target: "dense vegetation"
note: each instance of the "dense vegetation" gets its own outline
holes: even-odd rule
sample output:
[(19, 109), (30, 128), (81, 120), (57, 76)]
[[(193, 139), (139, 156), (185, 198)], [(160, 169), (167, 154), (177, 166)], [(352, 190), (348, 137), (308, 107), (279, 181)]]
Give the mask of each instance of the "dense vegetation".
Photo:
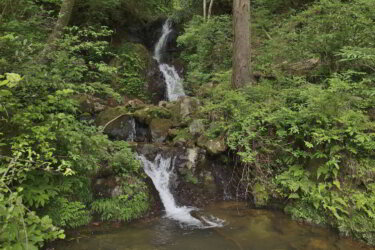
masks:
[[(121, 104), (125, 98), (139, 98), (148, 103), (149, 96), (144, 87), (146, 67), (149, 62), (143, 45), (117, 40), (123, 30), (130, 31), (129, 23), (140, 26), (164, 16), (170, 15), (185, 28), (177, 41), (186, 70), (184, 78), (187, 92), (200, 98), (203, 104), (199, 114), (207, 126), (206, 136), (213, 138), (224, 136), (236, 166), (227, 166), (238, 174), (233, 181), (241, 198), (250, 199), (259, 207), (266, 207), (278, 202), (294, 219), (332, 226), (345, 235), (351, 235), (375, 246), (375, 6), (372, 0), (297, 0), (292, 1), (272, 0), (252, 0), (252, 68), (256, 82), (239, 90), (233, 90), (230, 84), (233, 40), (230, 9), (231, 1), (219, 0), (214, 3), (213, 17), (205, 21), (201, 16), (201, 1), (130, 0), (102, 0), (77, 1), (70, 24), (45, 60), (39, 59), (59, 12), (60, 0), (5, 0), (0, 2), (0, 243), (1, 249), (36, 249), (43, 246), (44, 242), (64, 237), (63, 228), (73, 228), (88, 224), (94, 216), (103, 220), (118, 220), (127, 221), (142, 216), (150, 205), (150, 199), (139, 163), (126, 142), (110, 140), (88, 117), (93, 108), (82, 107), (82, 102), (94, 97), (115, 105)], [(122, 180), (121, 195), (114, 197), (93, 197), (92, 188), (92, 177), (103, 175), (110, 171)]]
[(183, 35), (179, 37), (179, 43), (184, 49), (182, 54), (189, 70), (186, 77), (187, 85), (193, 85), (204, 102), (201, 112), (209, 125), (208, 136), (215, 137), (225, 135), (229, 147), (241, 163), (237, 167), (238, 177), (235, 185), (239, 196), (252, 198), (256, 206), (267, 206), (278, 200), (289, 214), (294, 218), (319, 224), (331, 225), (345, 235), (351, 235), (375, 245), (375, 185), (374, 181), (375, 131), (374, 115), (375, 93), (375, 56), (374, 41), (375, 7), (372, 1), (322, 1), (299, 1), (299, 5), (285, 7), (285, 1), (255, 1), (256, 6), (253, 10), (253, 65), (256, 84), (234, 91), (230, 86), (230, 53), (231, 49), (230, 16), (217, 16), (206, 22), (196, 18), (189, 22)]

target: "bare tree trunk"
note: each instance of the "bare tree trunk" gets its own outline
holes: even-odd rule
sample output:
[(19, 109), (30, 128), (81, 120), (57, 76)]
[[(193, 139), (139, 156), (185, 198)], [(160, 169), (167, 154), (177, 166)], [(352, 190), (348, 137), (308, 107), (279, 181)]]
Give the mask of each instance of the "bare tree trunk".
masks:
[(209, 19), (211, 15), (212, 11), (213, 4), (214, 0), (211, 0), (210, 3), (208, 11), (208, 17), (207, 15), (208, 19)]
[(61, 38), (64, 29), (69, 23), (74, 5), (75, 4), (75, 0), (63, 0), (60, 10), (58, 18), (53, 31), (52, 32), (49, 36), (45, 48), (43, 49), (41, 57), (40, 57), (42, 61), (45, 60), (45, 56), (52, 50), (54, 49), (56, 41)]
[(250, 59), (250, 19), (249, 13), (250, 9), (250, 0), (233, 0), (233, 24), (234, 34), (233, 57), (233, 65), (232, 84), (233, 88), (239, 88), (245, 85), (250, 84), (252, 79), (250, 74), (251, 70)]
[(203, 14), (204, 20), (206, 20), (207, 10), (206, 11), (207, 5), (206, 0), (203, 0)]

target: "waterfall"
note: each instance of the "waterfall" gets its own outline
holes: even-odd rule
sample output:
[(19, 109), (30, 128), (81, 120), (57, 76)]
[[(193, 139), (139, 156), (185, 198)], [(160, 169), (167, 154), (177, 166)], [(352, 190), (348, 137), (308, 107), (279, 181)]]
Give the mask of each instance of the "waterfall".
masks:
[(151, 178), (154, 185), (157, 190), (158, 191), (166, 213), (166, 217), (175, 220), (179, 222), (183, 225), (201, 228), (222, 227), (224, 221), (212, 216), (209, 218), (202, 216), (201, 215), (201, 219), (206, 223), (203, 223), (199, 220), (191, 215), (190, 212), (197, 209), (193, 207), (181, 206), (177, 206), (174, 198), (170, 190), (170, 178), (174, 168), (174, 160), (171, 158), (165, 158), (158, 154), (153, 162), (149, 161), (146, 157), (142, 155), (138, 156), (142, 163), (145, 171), (147, 175)]
[(128, 120), (128, 124), (130, 128), (128, 136), (127, 141), (134, 142), (134, 141), (136, 137), (136, 127), (135, 120), (136, 119), (132, 118)]
[(164, 76), (167, 88), (167, 99), (170, 101), (175, 101), (180, 97), (185, 96), (184, 89), (183, 90), (182, 80), (178, 74), (174, 66), (166, 64), (167, 63), (162, 63), (162, 55), (166, 48), (168, 36), (172, 31), (172, 23), (170, 19), (167, 19), (163, 25), (162, 30), (162, 34), (155, 46), (154, 54), (154, 58), (159, 64), (159, 68), (163, 75)]

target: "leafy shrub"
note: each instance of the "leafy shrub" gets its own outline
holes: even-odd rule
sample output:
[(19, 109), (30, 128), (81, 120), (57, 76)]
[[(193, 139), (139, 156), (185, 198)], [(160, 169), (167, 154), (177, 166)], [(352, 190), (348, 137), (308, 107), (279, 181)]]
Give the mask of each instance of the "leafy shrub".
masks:
[(92, 210), (101, 216), (99, 217), (104, 221), (118, 220), (119, 221), (127, 221), (138, 218), (144, 214), (148, 210), (149, 206), (148, 196), (145, 192), (141, 191), (141, 192), (134, 193), (131, 195), (127, 194), (118, 196), (119, 197), (113, 198), (101, 199), (97, 200), (92, 203)]
[(40, 217), (33, 212), (27, 209), (23, 204), (22, 197), (16, 192), (11, 192), (0, 186), (1, 191), (0, 196), (0, 247), (5, 250), (16, 249), (38, 249), (43, 246), (45, 241), (52, 240), (65, 237), (63, 231), (54, 226), (51, 219), (48, 216)]
[(205, 22), (201, 16), (194, 16), (192, 20), (186, 25), (184, 34), (178, 37), (177, 43), (183, 48), (181, 56), (187, 63), (187, 74), (185, 77), (185, 82), (188, 88), (193, 89), (203, 83), (209, 81), (213, 78), (215, 72), (226, 70), (231, 67), (232, 43), (232, 29), (230, 16), (224, 15), (220, 16), (214, 16)]
[(76, 201), (70, 201), (65, 198), (58, 198), (49, 204), (48, 208), (44, 212), (51, 218), (55, 225), (60, 227), (67, 228), (75, 228), (80, 226), (87, 225), (91, 221), (91, 217), (90, 212), (82, 202)]

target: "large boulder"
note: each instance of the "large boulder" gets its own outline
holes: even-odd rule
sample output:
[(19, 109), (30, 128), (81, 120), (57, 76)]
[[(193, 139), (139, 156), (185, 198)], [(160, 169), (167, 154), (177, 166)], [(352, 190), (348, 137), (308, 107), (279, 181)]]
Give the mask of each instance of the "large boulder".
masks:
[(96, 125), (104, 127), (104, 131), (111, 139), (132, 141), (139, 142), (149, 142), (151, 139), (151, 135), (150, 130), (148, 125), (141, 121), (136, 118), (133, 114), (129, 112), (129, 106), (119, 106), (121, 107), (109, 108), (99, 114), (96, 120)]
[(152, 142), (155, 142), (160, 143), (165, 141), (168, 135), (168, 133), (173, 124), (171, 120), (167, 119), (153, 119), (150, 124), (149, 126), (150, 128), (152, 138)]
[(153, 104), (157, 104), (161, 101), (166, 99), (166, 86), (164, 77), (161, 71), (160, 71), (158, 63), (154, 60), (151, 60), (151, 61), (148, 66), (146, 82), (146, 90), (149, 96), (151, 101)]
[(81, 112), (82, 113), (86, 113), (94, 115), (102, 111), (106, 108), (107, 103), (102, 99), (90, 95), (82, 94), (84, 95), (79, 95), (75, 97), (79, 105), (79, 109)]
[(185, 96), (179, 99), (180, 109), (180, 114), (182, 118), (185, 118), (191, 115), (197, 111), (200, 104), (199, 100), (197, 98)]
[(123, 115), (109, 123), (105, 128), (104, 131), (111, 139), (123, 140), (130, 141), (134, 141), (136, 136), (136, 128), (135, 119), (132, 117), (128, 115)]
[(197, 136), (202, 134), (204, 131), (205, 127), (202, 119), (197, 119), (199, 120), (194, 120), (190, 123), (189, 127), (189, 131), (193, 136)]
[(225, 138), (223, 136), (213, 139), (207, 138), (207, 137), (203, 135), (198, 138), (197, 145), (207, 150), (209, 153), (214, 155), (217, 154), (225, 152), (227, 150), (227, 146), (225, 142)]

